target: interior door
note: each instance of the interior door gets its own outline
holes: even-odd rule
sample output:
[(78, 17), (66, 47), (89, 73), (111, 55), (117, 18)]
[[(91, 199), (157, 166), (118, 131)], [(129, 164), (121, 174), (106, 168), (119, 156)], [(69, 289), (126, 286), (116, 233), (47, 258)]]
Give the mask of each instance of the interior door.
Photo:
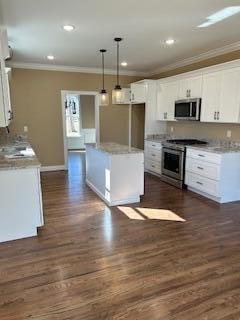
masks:
[(217, 122), (216, 113), (218, 111), (219, 107), (219, 101), (221, 82), (221, 72), (215, 72), (209, 74), (203, 75), (202, 99), (201, 114), (201, 121), (204, 122)]
[(220, 96), (219, 111), (219, 122), (235, 123), (240, 122), (240, 68), (234, 68), (234, 69), (222, 71), (221, 87), (219, 92)]

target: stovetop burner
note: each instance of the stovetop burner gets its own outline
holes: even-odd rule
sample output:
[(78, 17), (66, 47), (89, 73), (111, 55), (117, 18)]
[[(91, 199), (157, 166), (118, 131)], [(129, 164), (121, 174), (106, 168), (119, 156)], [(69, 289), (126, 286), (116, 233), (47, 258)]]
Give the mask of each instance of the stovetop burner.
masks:
[(201, 145), (205, 145), (208, 143), (205, 141), (203, 141), (195, 139), (170, 139), (165, 141), (168, 143), (179, 145), (185, 145), (183, 146), (192, 145), (198, 145), (203, 144)]

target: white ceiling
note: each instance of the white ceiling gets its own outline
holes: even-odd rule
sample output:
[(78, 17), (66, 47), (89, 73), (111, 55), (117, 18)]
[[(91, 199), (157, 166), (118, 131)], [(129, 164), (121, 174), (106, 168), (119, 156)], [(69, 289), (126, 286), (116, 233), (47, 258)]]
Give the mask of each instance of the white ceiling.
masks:
[[(208, 28), (197, 28), (196, 26), (204, 22), (206, 17), (227, 6), (240, 5), (240, 1), (218, 0), (149, 0), (145, 1), (140, 0), (39, 0), (0, 0), (2, 7), (3, 23), (7, 26), (11, 45), (15, 51), (13, 61), (17, 62), (60, 65), (90, 68), (99, 68), (101, 62), (98, 50), (105, 47), (108, 51), (106, 57), (106, 67), (110, 69), (115, 68), (115, 48), (113, 39), (116, 35), (124, 38), (121, 48), (121, 60), (125, 60), (129, 63), (127, 69), (142, 72), (152, 72), (160, 67), (219, 48), (240, 41), (240, 15), (233, 16)], [(69, 34), (60, 28), (65, 24), (72, 24), (77, 28)], [(164, 40), (170, 37), (176, 39), (176, 44), (170, 47), (164, 44)], [(49, 62), (45, 57), (50, 54), (54, 55), (56, 60)]]

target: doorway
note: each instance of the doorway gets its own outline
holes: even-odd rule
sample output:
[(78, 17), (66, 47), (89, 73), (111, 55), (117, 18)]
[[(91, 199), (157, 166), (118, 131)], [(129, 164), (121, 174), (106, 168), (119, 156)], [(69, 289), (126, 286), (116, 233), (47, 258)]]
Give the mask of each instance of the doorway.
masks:
[(65, 90), (61, 92), (62, 102), (63, 133), (64, 149), (65, 169), (68, 170), (69, 166), (69, 160), (76, 159), (76, 153), (81, 154), (85, 152), (85, 143), (94, 143), (99, 141), (99, 115), (98, 92), (78, 91), (67, 91)]

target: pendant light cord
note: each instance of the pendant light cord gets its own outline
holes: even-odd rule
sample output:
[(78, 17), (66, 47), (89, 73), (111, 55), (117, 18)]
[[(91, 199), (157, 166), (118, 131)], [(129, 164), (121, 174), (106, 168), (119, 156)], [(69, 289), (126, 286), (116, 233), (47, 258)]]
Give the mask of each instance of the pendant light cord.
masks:
[(117, 42), (117, 85), (119, 85), (119, 42)]
[(102, 76), (103, 90), (105, 90), (105, 86), (104, 75), (105, 77), (104, 70), (104, 52), (102, 52)]

